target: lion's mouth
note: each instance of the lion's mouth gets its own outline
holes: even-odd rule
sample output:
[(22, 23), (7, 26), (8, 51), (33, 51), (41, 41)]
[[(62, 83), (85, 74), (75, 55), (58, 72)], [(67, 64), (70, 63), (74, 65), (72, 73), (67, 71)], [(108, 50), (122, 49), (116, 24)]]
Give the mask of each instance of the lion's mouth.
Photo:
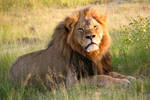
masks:
[(99, 47), (96, 43), (92, 42), (86, 46), (85, 49), (88, 53), (89, 52), (94, 51), (99, 49)]

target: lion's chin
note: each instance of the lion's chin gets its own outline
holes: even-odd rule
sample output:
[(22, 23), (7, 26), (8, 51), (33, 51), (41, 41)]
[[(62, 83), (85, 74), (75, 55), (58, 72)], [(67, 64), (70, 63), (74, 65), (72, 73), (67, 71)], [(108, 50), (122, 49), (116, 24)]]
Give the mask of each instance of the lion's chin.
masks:
[(99, 49), (99, 46), (95, 44), (92, 44), (87, 47), (89, 48), (86, 48), (86, 51), (89, 52), (95, 51)]

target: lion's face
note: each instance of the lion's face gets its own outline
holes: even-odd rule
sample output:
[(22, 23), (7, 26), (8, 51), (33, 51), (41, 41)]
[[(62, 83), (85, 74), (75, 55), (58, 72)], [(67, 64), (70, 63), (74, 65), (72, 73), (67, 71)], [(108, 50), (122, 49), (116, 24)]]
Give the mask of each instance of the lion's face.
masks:
[(105, 28), (106, 24), (106, 16), (104, 15), (100, 15), (98, 11), (94, 9), (90, 8), (89, 8), (82, 10), (78, 13), (73, 14), (75, 15), (70, 16), (65, 19), (65, 26), (68, 31), (67, 43), (71, 46), (72, 49), (77, 51), (79, 52), (84, 51), (88, 53), (96, 51), (99, 51), (102, 43), (103, 37), (105, 36), (106, 30)]
[(80, 17), (74, 29), (74, 38), (82, 48), (86, 50), (87, 52), (91, 52), (99, 49), (99, 45), (100, 45), (103, 34), (103, 32), (101, 24), (98, 22), (97, 21), (97, 20), (92, 17), (82, 17), (84, 16)]

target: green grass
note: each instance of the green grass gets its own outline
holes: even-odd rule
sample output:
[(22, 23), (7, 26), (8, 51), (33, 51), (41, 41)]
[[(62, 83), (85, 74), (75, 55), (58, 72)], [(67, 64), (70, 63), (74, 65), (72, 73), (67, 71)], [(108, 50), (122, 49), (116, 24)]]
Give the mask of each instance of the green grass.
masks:
[[(12, 13), (9, 15), (16, 16), (11, 19), (7, 15), (8, 19), (13, 23), (6, 23), (10, 21), (0, 22), (0, 100), (86, 100), (84, 99), (93, 100), (100, 100), (98, 99), (105, 100), (149, 100), (150, 96), (150, 70), (149, 65), (150, 67), (150, 61), (149, 57), (150, 53), (150, 17), (144, 17), (138, 16), (140, 17), (131, 18), (130, 23), (114, 30), (110, 32), (112, 37), (112, 45), (111, 49), (112, 59), (114, 70), (123, 74), (127, 75), (131, 75), (137, 78), (137, 81), (133, 82), (130, 86), (126, 87), (109, 87), (101, 88), (89, 86), (81, 86), (75, 87), (69, 90), (63, 88), (55, 90), (50, 91), (43, 87), (31, 88), (33, 87), (24, 87), (19, 85), (15, 86), (10, 83), (9, 78), (9, 70), (11, 65), (15, 60), (19, 56), (24, 54), (30, 52), (44, 48), (50, 39), (50, 35), (53, 31), (51, 27), (48, 26), (49, 24), (45, 24), (49, 27), (45, 27), (43, 28), (41, 19), (38, 18), (37, 22), (32, 21), (36, 18), (32, 14), (27, 17), (23, 16), (20, 24), (18, 21), (22, 15), (19, 13)], [(31, 24), (27, 22), (31, 22), (33, 27), (35, 27), (35, 31), (33, 30), (26, 30), (26, 26)], [(39, 31), (36, 24), (40, 24), (42, 28), (41, 27)], [(25, 17), (26, 22), (25, 23), (23, 17)], [(49, 31), (45, 30), (49, 28)], [(36, 41), (33, 39), (36, 38)], [(33, 16), (33, 19), (29, 19), (32, 18)], [(56, 24), (52, 25), (55, 26)], [(44, 16), (39, 16), (42, 17)]]

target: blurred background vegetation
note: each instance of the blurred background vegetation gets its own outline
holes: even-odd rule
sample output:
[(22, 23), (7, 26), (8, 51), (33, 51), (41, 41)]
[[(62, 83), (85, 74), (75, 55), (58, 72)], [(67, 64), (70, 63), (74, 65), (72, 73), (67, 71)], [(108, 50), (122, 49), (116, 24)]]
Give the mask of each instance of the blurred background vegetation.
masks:
[(120, 2), (124, 1), (129, 2), (149, 2), (149, 0), (0, 0), (0, 10), (2, 11), (6, 11), (11, 9), (12, 8), (32, 8), (47, 7), (59, 7), (57, 8), (64, 7), (70, 7), (82, 5), (93, 4), (100, 4), (104, 3), (115, 2), (119, 1)]

